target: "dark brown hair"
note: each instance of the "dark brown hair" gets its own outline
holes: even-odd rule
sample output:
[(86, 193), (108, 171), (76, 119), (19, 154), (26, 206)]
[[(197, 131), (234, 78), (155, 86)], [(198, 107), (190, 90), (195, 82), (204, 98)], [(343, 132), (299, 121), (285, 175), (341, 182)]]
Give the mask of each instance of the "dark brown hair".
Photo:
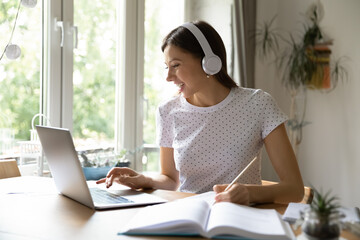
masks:
[[(224, 86), (230, 89), (230, 88), (237, 87), (237, 85), (233, 80), (227, 73), (226, 50), (223, 42), (220, 36), (212, 26), (207, 23), (203, 21), (196, 21), (191, 22), (198, 27), (203, 34), (207, 40), (213, 52), (221, 59), (222, 63), (222, 68), (218, 73), (214, 75), (217, 80)], [(163, 52), (168, 45), (172, 45), (178, 47), (191, 54), (199, 58), (200, 62), (205, 55), (199, 43), (193, 34), (187, 29), (185, 27), (179, 26), (170, 32), (163, 40), (161, 48)]]

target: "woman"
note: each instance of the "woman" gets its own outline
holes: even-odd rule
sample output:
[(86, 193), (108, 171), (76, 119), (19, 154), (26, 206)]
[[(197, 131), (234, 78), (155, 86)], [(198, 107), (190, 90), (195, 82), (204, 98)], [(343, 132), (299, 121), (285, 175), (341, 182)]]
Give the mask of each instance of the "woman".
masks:
[[(100, 180), (96, 183), (106, 183), (107, 188), (111, 186), (114, 181), (135, 189), (144, 188), (164, 189), (198, 193), (209, 191), (213, 189), (216, 193), (215, 201), (229, 201), (241, 204), (272, 202), (280, 202), (284, 203), (300, 201), (303, 196), (303, 184), (297, 161), (288, 138), (284, 124), (287, 118), (278, 107), (270, 95), (258, 89), (249, 89), (240, 87), (228, 76), (226, 68), (226, 51), (220, 36), (207, 22), (197, 21), (179, 27), (170, 32), (163, 41), (162, 49), (168, 71), (167, 81), (172, 82), (178, 86), (180, 94), (160, 105), (157, 112), (157, 140), (160, 147), (160, 153), (161, 173), (155, 177), (150, 177), (136, 172), (128, 168), (114, 168), (108, 173), (106, 178)], [(264, 144), (273, 166), (280, 179), (278, 184), (267, 186), (261, 186), (260, 159), (252, 164), (236, 184), (232, 185), (230, 189), (224, 191), (227, 186), (251, 161), (254, 157), (259, 156)], [(207, 43), (220, 60), (219, 70), (209, 74), (206, 68), (202, 66), (202, 60), (205, 56)], [(203, 42), (198, 38), (200, 33), (206, 38)]]

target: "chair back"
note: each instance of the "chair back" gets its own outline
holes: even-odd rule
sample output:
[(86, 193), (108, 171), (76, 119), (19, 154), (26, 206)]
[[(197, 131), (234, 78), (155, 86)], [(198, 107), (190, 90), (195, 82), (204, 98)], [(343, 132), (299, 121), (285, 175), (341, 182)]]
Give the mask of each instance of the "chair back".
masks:
[(12, 159), (10, 160), (0, 160), (0, 179), (6, 178), (15, 177), (21, 176), (16, 160)]
[(311, 204), (314, 196), (314, 190), (310, 187), (305, 186), (304, 189), (304, 197), (302, 201), (300, 202), (303, 203)]

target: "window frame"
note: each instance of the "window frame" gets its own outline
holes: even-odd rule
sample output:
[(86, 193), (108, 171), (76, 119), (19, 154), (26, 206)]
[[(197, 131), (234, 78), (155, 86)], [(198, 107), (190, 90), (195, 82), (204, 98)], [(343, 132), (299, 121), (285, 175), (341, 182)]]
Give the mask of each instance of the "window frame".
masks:
[(143, 111), (143, 101), (144, 53), (144, 16), (145, 0), (126, 0), (119, 3), (124, 5), (118, 8), (120, 12), (117, 13), (118, 19), (118, 41), (120, 44), (117, 54), (117, 59), (116, 94), (116, 108), (115, 141), (116, 143), (115, 150), (128, 149), (132, 154), (129, 155), (130, 167), (138, 171), (142, 171), (143, 125), (142, 127)]
[[(46, 107), (44, 110), (50, 121), (52, 126), (57, 127), (65, 127), (62, 123), (62, 117), (64, 107), (62, 103), (63, 99), (62, 94), (63, 90), (62, 83), (62, 61), (62, 54), (63, 50), (60, 43), (62, 37), (62, 30), (56, 25), (62, 21), (62, 1), (54, 1), (48, 0), (47, 3), (48, 4), (47, 9), (49, 15), (47, 19), (47, 29), (46, 35), (47, 39), (46, 43), (47, 43), (48, 52), (47, 53), (48, 61), (43, 63), (48, 69), (46, 76), (46, 81), (47, 85), (45, 91), (44, 104)], [(66, 126), (71, 130), (72, 125)], [(66, 38), (64, 41), (68, 41)]]
[[(144, 12), (145, 0), (125, 0), (123, 1), (117, 1), (117, 38), (118, 42), (117, 55), (115, 116), (115, 152), (125, 148), (131, 153), (128, 157), (131, 163), (130, 166), (136, 170), (142, 170), (142, 127), (143, 105), (143, 80), (144, 32)], [(46, 114), (49, 118), (52, 126), (66, 128), (72, 131), (73, 127), (73, 70), (74, 24), (73, 20), (74, 10), (74, 0), (62, 1), (52, 1), (48, 0), (49, 17), (47, 22), (48, 26), (48, 43), (49, 47), (48, 60), (48, 84), (45, 91), (46, 96), (43, 103), (46, 107)], [(62, 30), (58, 27), (58, 23), (62, 23), (64, 36), (62, 36)], [(63, 37), (63, 45), (61, 48), (60, 43)]]

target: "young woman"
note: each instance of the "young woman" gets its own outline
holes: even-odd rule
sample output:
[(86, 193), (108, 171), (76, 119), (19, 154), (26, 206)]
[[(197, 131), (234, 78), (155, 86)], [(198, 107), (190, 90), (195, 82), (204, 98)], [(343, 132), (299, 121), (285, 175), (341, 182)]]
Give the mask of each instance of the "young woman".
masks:
[[(112, 168), (104, 179), (100, 179), (97, 183), (105, 183), (109, 188), (114, 181), (135, 189), (146, 188), (177, 190), (196, 193), (200, 193), (213, 190), (217, 193), (215, 198), (216, 202), (229, 201), (246, 205), (250, 203), (301, 201), (304, 191), (302, 179), (295, 156), (288, 138), (284, 124), (287, 119), (284, 113), (280, 110), (271, 96), (262, 90), (239, 87), (229, 76), (226, 69), (226, 51), (221, 38), (213, 27), (205, 22), (198, 21), (180, 26), (169, 33), (163, 41), (162, 50), (165, 57), (165, 63), (168, 70), (167, 81), (172, 82), (178, 86), (180, 94), (160, 105), (157, 112), (157, 139), (160, 149), (161, 173), (155, 177), (150, 177), (136, 172), (128, 168)], [(267, 186), (261, 186), (260, 157), (261, 150), (264, 145), (273, 166), (280, 180), (278, 184)], [(218, 66), (218, 59), (210, 59), (210, 69), (215, 65), (215, 73), (203, 66), (202, 60), (209, 51), (222, 61)], [(257, 155), (258, 158), (245, 172), (236, 184), (226, 191), (224, 191), (227, 186)], [(198, 38), (202, 33), (204, 38)]]

